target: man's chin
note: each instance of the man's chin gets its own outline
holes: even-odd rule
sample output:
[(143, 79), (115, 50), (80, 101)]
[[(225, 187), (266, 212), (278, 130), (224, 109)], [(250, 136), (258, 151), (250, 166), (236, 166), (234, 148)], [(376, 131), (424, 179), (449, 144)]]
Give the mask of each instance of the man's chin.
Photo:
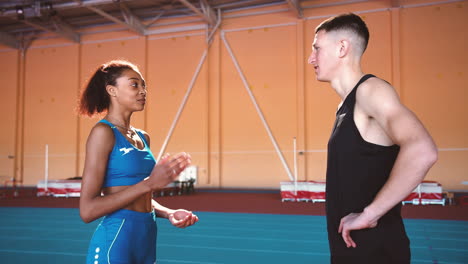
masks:
[(328, 82), (330, 81), (322, 77), (316, 76), (316, 80), (322, 82)]

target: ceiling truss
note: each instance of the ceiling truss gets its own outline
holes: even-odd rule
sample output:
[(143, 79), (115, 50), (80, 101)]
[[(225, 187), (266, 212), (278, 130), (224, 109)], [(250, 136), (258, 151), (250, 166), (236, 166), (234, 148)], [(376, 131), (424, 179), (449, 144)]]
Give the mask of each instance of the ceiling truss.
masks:
[(254, 8), (274, 4), (287, 4), (296, 17), (302, 18), (302, 11), (299, 0), (272, 1), (262, 0), (245, 0), (241, 1), (223, 0), (65, 0), (51, 0), (47, 2), (40, 0), (11, 0), (9, 4), (0, 3), (0, 44), (17, 49), (27, 46), (24, 42), (24, 35), (34, 35), (35, 38), (45, 32), (51, 33), (75, 43), (80, 43), (81, 39), (80, 28), (94, 25), (76, 26), (83, 21), (100, 21), (98, 25), (118, 24), (141, 36), (148, 35), (150, 27), (155, 27), (161, 18), (171, 16), (195, 16), (208, 26), (207, 41), (209, 41), (220, 25), (222, 12), (236, 9)]

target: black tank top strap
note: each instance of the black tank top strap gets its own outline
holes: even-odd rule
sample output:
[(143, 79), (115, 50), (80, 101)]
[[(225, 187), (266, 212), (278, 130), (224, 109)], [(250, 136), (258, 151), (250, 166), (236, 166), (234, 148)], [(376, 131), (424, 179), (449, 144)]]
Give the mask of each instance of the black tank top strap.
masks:
[(367, 80), (372, 77), (375, 77), (375, 75), (371, 74), (367, 74), (362, 77), (361, 78), (352, 90), (345, 99), (343, 105), (345, 104), (350, 108), (353, 113), (354, 111), (354, 107), (356, 99), (355, 100), (357, 90), (360, 85), (361, 84)]
[(355, 89), (361, 84), (368, 79), (372, 77), (375, 77), (375, 75), (371, 74), (367, 74), (363, 76), (356, 85), (355, 88)]

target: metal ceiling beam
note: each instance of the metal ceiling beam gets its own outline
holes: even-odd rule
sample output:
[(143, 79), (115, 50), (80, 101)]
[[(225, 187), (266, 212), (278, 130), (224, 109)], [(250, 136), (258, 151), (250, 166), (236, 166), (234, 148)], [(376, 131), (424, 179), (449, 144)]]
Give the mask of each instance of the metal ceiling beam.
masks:
[(397, 8), (401, 6), (400, 0), (391, 0), (391, 3), (393, 8)]
[(54, 16), (51, 18), (56, 30), (54, 33), (61, 35), (61, 36), (73, 41), (74, 42), (79, 43), (80, 41), (80, 35), (76, 32), (75, 32), (71, 26), (64, 22), (61, 18), (57, 16)]
[(215, 25), (217, 20), (215, 14), (213, 10), (209, 5), (206, 0), (200, 0), (200, 5), (202, 10), (200, 10), (195, 6), (192, 4), (187, 0), (178, 0), (196, 14), (204, 19), (210, 26), (214, 26)]
[(150, 20), (146, 22), (145, 27), (148, 28), (150, 27), (160, 19), (165, 12), (165, 10), (164, 10)]
[(4, 32), (0, 32), (0, 44), (2, 44), (12, 48), (17, 49), (20, 47), (20, 44), (18, 40), (13, 36), (9, 34)]
[(299, 3), (299, 0), (286, 0), (286, 1), (292, 10), (296, 15), (299, 18), (303, 18), (302, 10)]
[(92, 5), (112, 3), (116, 2), (113, 0), (99, 0), (95, 1), (89, 0), (91, 1), (74, 0), (78, 5), (86, 8), (102, 16), (103, 17), (108, 19), (113, 22), (124, 26), (135, 32), (140, 35), (146, 35), (146, 28), (141, 22), (126, 5), (123, 0), (118, 1), (120, 10), (125, 20), (123, 21), (116, 17)]
[(125, 21), (120, 20), (120, 19), (115, 17), (100, 9), (93, 6), (86, 6), (86, 8), (116, 23), (124, 26), (137, 33), (141, 35), (145, 35), (145, 29), (143, 25), (140, 24), (142, 23), (138, 21), (140, 25), (137, 25), (134, 21), (136, 20), (132, 20), (129, 24)]
[(141, 35), (145, 35), (145, 31), (146, 27), (142, 24), (139, 18), (133, 14), (133, 13), (124, 2), (119, 2), (119, 6), (126, 22), (129, 26)]
[[(76, 32), (66, 23), (57, 15), (56, 11), (50, 5), (44, 14), (39, 3), (40, 2), (36, 2), (33, 8), (27, 12), (23, 8), (23, 12), (21, 16), (15, 13), (15, 16), (8, 16), (11, 18), (19, 22), (30, 26), (39, 30), (52, 33), (58, 35), (73, 42), (80, 43), (80, 35)], [(39, 17), (43, 19), (46, 18), (48, 22), (51, 22), (55, 28), (55, 30), (34, 19), (30, 19), (30, 17)]]
[[(70, 0), (69, 2), (57, 3), (53, 3), (53, 8), (58, 11), (59, 10), (74, 9), (72, 8), (102, 5), (114, 3), (117, 1), (115, 0)], [(20, 6), (24, 9), (25, 15), (30, 16), (29, 14), (33, 14), (37, 11), (35, 9), (36, 7), (34, 6), (17, 4)], [(0, 13), (1, 16), (11, 17), (12, 16), (17, 16), (16, 10), (10, 9)], [(130, 2), (135, 0), (118, 0), (121, 2)]]
[(52, 33), (56, 33), (51, 29), (37, 23), (31, 21), (27, 19), (23, 19), (21, 20), (17, 20), (25, 24), (40, 30)]
[(73, 42), (79, 43), (80, 39), (80, 38), (79, 34), (73, 31), (70, 26), (66, 25), (60, 18), (57, 17), (52, 19), (53, 23), (56, 28), (56, 30), (51, 29), (45, 26), (27, 19), (16, 20), (40, 30), (56, 34), (61, 36)]
[(210, 20), (209, 24), (210, 26), (214, 26), (217, 23), (218, 19), (214, 10), (209, 4), (207, 1), (208, 0), (200, 0), (200, 2), (201, 8), (206, 17)]
[(210, 45), (212, 43), (213, 37), (215, 33), (218, 29), (221, 24), (222, 19), (221, 10), (219, 9), (217, 9), (218, 12), (216, 25), (215, 26), (211, 28), (211, 32), (210, 30), (209, 33), (207, 37), (207, 43)]

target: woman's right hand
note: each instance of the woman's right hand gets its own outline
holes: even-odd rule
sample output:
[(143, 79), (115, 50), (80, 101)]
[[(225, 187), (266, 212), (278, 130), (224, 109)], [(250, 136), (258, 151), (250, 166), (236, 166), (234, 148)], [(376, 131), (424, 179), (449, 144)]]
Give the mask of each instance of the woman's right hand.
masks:
[(191, 163), (191, 158), (189, 154), (183, 152), (175, 155), (171, 156), (167, 154), (161, 158), (159, 162), (155, 165), (149, 177), (145, 181), (153, 191), (159, 189), (163, 188), (174, 181), (184, 169), (188, 167)]

